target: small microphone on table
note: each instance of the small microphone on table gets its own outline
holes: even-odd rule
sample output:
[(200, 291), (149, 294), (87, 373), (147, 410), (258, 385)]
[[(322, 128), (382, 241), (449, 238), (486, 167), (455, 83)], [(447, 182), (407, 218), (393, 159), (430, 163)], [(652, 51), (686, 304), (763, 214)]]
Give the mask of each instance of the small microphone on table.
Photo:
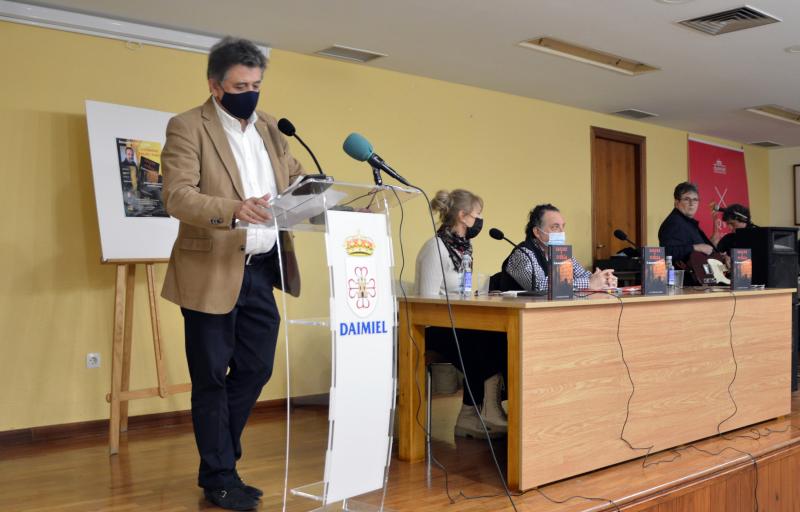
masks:
[(616, 229), (613, 234), (618, 239), (622, 241), (628, 242), (630, 244), (635, 248), (638, 248), (638, 246), (634, 241), (630, 240), (627, 234), (623, 231), (619, 229)]
[(496, 240), (504, 240), (513, 246), (515, 250), (519, 250), (528, 258), (531, 265), (531, 289), (526, 291), (522, 291), (517, 294), (519, 296), (545, 296), (547, 292), (543, 290), (541, 291), (535, 289), (535, 276), (533, 259), (529, 253), (521, 248), (524, 243), (524, 241), (517, 244), (505, 237), (504, 233), (500, 230), (496, 228), (490, 228), (489, 233), (490, 237)]

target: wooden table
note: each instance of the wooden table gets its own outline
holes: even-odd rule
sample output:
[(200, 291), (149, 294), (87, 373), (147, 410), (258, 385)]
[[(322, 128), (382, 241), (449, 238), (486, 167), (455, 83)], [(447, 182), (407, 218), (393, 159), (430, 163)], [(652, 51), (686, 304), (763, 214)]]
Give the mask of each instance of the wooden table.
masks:
[[(688, 290), (667, 296), (626, 296), (619, 298), (600, 293), (569, 301), (496, 297), (450, 299), (456, 327), (508, 333), (508, 481), (511, 488), (524, 490), (645, 455), (649, 446), (652, 453), (717, 434), (718, 424), (733, 414), (719, 429), (723, 432), (788, 414), (791, 408), (791, 288), (730, 293)], [(424, 326), (451, 326), (445, 299), (413, 296), (400, 301), (398, 333), (399, 353), (398, 447), (401, 460), (421, 461), (424, 457), (424, 431), (416, 420), (425, 425), (425, 406), (420, 407), (420, 397), (425, 397)], [(629, 415), (623, 436), (636, 449), (632, 449), (620, 438), (628, 409)], [(738, 409), (736, 413), (727, 388), (736, 375), (730, 388)]]

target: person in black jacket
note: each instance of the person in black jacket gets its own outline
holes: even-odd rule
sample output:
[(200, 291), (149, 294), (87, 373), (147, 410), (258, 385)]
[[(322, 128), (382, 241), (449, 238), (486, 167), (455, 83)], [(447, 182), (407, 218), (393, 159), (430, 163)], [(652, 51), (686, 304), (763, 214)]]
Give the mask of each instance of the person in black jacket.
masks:
[(751, 221), (750, 210), (746, 207), (737, 203), (722, 209), (722, 221), (728, 225), (732, 231), (721, 238), (716, 245), (719, 252), (729, 254), (735, 243), (735, 232), (740, 229), (745, 229), (755, 227)]
[(709, 255), (715, 250), (714, 245), (699, 227), (698, 222), (694, 217), (698, 209), (699, 203), (699, 196), (697, 186), (689, 182), (682, 182), (674, 188), (674, 208), (662, 223), (658, 233), (660, 246), (665, 247), (667, 257), (672, 255), (673, 263), (686, 262), (693, 251), (697, 251)]

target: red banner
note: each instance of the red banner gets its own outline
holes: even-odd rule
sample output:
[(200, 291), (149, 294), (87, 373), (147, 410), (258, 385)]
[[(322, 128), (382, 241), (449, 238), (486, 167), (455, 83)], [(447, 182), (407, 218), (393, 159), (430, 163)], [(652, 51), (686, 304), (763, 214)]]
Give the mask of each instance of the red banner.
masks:
[(726, 233), (731, 230), (721, 220), (721, 214), (713, 212), (716, 207), (723, 208), (736, 203), (749, 207), (748, 190), (744, 154), (742, 150), (720, 146), (695, 140), (688, 139), (688, 156), (689, 180), (698, 186), (700, 202), (695, 218), (699, 221), (700, 227), (710, 238), (712, 234), (715, 221), (721, 233)]

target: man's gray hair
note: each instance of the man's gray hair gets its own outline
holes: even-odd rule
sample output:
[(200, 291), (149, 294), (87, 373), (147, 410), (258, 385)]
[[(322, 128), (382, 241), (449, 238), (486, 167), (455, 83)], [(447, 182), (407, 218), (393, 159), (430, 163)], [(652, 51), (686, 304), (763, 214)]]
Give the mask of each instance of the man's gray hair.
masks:
[(220, 83), (223, 81), (228, 70), (232, 67), (239, 64), (252, 68), (259, 68), (263, 71), (266, 68), (267, 60), (265, 56), (254, 43), (249, 40), (227, 36), (218, 42), (211, 48), (208, 59), (207, 76), (210, 79), (215, 79)]

